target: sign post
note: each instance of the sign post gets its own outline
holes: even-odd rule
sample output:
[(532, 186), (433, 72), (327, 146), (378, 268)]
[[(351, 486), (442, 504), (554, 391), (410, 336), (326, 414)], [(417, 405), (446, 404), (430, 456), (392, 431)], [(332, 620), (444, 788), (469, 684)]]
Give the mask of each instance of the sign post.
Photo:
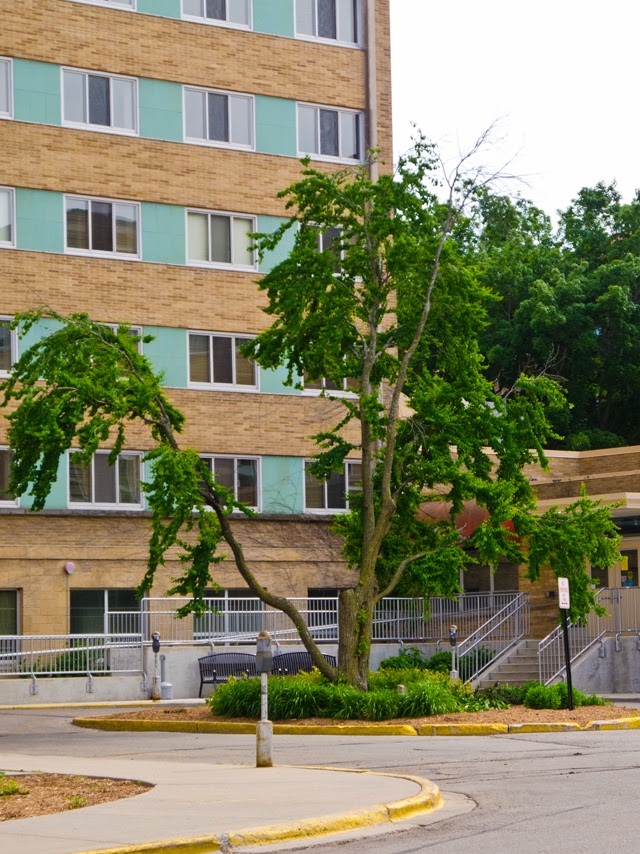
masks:
[(270, 634), (263, 629), (257, 637), (256, 650), (256, 670), (261, 679), (261, 719), (256, 726), (256, 767), (273, 767), (272, 753), (273, 724), (268, 718), (268, 677), (273, 671), (273, 659)]
[(571, 667), (568, 628), (568, 624), (567, 611), (570, 607), (570, 602), (569, 579), (562, 577), (558, 577), (559, 606), (561, 611), (564, 641), (565, 660), (568, 695), (568, 706), (569, 710), (573, 710), (574, 706), (573, 701)]

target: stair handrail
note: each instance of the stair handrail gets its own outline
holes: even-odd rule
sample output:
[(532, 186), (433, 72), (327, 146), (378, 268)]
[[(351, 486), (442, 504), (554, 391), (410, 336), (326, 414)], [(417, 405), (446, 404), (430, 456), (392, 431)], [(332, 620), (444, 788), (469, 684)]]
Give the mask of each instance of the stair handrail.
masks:
[[(500, 647), (496, 652), (501, 654), (511, 648), (520, 640), (529, 633), (529, 597), (528, 592), (522, 592), (502, 609), (493, 615), (475, 631), (461, 642), (457, 647), (458, 661), (463, 656), (467, 656), (475, 651), (475, 662), (466, 668), (464, 682), (470, 682), (491, 665), (495, 663), (495, 656), (484, 662), (479, 654), (481, 644), (489, 642)], [(509, 624), (515, 618), (515, 626), (513, 631), (502, 637), (495, 637), (503, 627)]]

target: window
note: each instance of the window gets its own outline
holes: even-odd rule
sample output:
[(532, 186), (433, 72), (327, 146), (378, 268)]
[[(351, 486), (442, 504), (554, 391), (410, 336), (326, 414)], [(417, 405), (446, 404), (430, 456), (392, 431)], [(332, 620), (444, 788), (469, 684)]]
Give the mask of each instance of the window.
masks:
[(137, 79), (112, 76), (68, 69), (63, 69), (63, 124), (86, 127), (99, 130), (109, 129), (121, 132), (137, 133)]
[[(18, 651), (20, 642), (11, 638), (19, 634), (19, 614), (20, 590), (0, 590), (0, 656), (13, 654)], [(11, 660), (0, 660), (0, 672), (11, 672)]]
[(13, 112), (12, 95), (12, 65), (9, 59), (0, 58), (0, 117), (11, 117)]
[(298, 150), (301, 155), (361, 161), (363, 146), (362, 140), (363, 128), (362, 113), (303, 104), (298, 104), (297, 112), (298, 122)]
[(73, 252), (103, 255), (117, 255), (130, 258), (138, 257), (139, 249), (139, 241), (138, 237), (140, 213), (139, 205), (135, 203), (76, 197), (65, 197), (66, 249)]
[(318, 394), (326, 392), (332, 395), (353, 394), (357, 394), (357, 379), (349, 377), (343, 379), (340, 386), (333, 381), (324, 377), (316, 380), (310, 380), (306, 375), (304, 378), (304, 387), (303, 391), (310, 394)]
[(258, 386), (257, 369), (256, 364), (242, 355), (240, 351), (241, 346), (248, 342), (249, 338), (225, 335), (194, 333), (189, 333), (189, 383), (195, 385), (233, 386), (248, 390), (256, 390)]
[[(130, 326), (127, 335), (137, 342), (136, 343), (138, 352), (142, 354), (142, 343), (143, 332), (142, 327), (136, 326)], [(120, 324), (115, 324), (105, 323), (104, 326), (116, 332), (120, 329)]]
[(250, 28), (251, 24), (251, 0), (182, 0), (183, 18), (195, 18), (213, 23), (223, 23), (234, 26)]
[(13, 452), (8, 448), (0, 448), (0, 506), (18, 506), (18, 500), (14, 494), (10, 492), (9, 487), (11, 471), (11, 463)]
[(259, 459), (255, 457), (202, 456), (201, 459), (208, 464), (212, 473), (219, 484), (232, 492), (236, 501), (244, 503), (255, 509), (259, 509)]
[(323, 511), (332, 512), (347, 511), (349, 507), (348, 496), (361, 490), (361, 463), (347, 461), (343, 472), (333, 472), (328, 480), (324, 481), (318, 479), (310, 470), (313, 461), (305, 461), (305, 510), (312, 512)]
[(15, 215), (14, 214), (14, 194), (12, 189), (0, 187), (0, 247), (9, 247), (13, 246), (15, 241), (14, 226)]
[(109, 465), (109, 451), (100, 451), (95, 454), (89, 464), (84, 464), (77, 453), (70, 452), (68, 460), (69, 472), (69, 505), (83, 505), (118, 506), (141, 509), (142, 503), (140, 482), (141, 468), (141, 455), (132, 453), (121, 453), (113, 465)]
[(296, 0), (295, 6), (296, 16), (296, 34), (299, 36), (336, 41), (351, 44), (357, 44), (360, 39), (359, 30), (360, 24), (358, 16), (359, 0)]
[(127, 634), (140, 632), (140, 602), (136, 597), (134, 589), (70, 589), (70, 634)]
[(254, 101), (253, 96), (196, 89), (184, 87), (185, 137), (190, 140), (225, 146), (252, 149), (254, 145)]
[(254, 217), (199, 211), (187, 211), (187, 263), (199, 265), (223, 265), (255, 270), (255, 256), (252, 247), (253, 242), (250, 236), (257, 229)]
[(6, 377), (17, 357), (17, 335), (15, 331), (10, 328), (11, 318), (0, 316), (0, 377)]

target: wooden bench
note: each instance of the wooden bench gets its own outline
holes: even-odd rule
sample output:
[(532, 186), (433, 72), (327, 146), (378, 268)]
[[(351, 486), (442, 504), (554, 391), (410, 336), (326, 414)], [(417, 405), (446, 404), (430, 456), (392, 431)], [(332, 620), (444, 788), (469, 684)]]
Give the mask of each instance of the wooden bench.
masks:
[(248, 653), (234, 653), (213, 653), (198, 659), (200, 674), (200, 682), (199, 697), (201, 697), (204, 684), (211, 684), (215, 685), (227, 682), (230, 676), (238, 677), (247, 676), (256, 676), (256, 660), (255, 655)]
[[(278, 654), (273, 657), (273, 675), (294, 675), (300, 672), (311, 672), (314, 666), (313, 662), (310, 655), (307, 651), (299, 651)], [(323, 658), (331, 665), (335, 667), (337, 663), (335, 656), (323, 654)]]

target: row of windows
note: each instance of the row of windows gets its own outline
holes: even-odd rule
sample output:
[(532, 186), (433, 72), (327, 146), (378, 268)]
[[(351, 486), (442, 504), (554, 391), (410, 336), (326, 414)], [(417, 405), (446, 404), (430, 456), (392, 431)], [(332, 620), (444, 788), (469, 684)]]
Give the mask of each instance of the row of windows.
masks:
[[(142, 509), (143, 503), (141, 486), (142, 474), (142, 454), (135, 452), (122, 452), (114, 464), (110, 464), (108, 451), (96, 453), (89, 464), (83, 463), (77, 453), (68, 452), (68, 507), (73, 508), (101, 508)], [(361, 463), (346, 461), (343, 472), (334, 472), (327, 481), (318, 480), (311, 472), (312, 461), (304, 461), (304, 509), (310, 512), (338, 512), (349, 510), (349, 497), (360, 490)], [(200, 458), (206, 462), (218, 483), (229, 490), (237, 500), (255, 509), (260, 510), (260, 457), (236, 457), (207, 455)], [(9, 489), (11, 460), (11, 451), (3, 447), (0, 451), (0, 506), (19, 506)]]
[[(62, 68), (62, 125), (77, 128), (131, 134), (139, 134), (138, 80), (134, 78)], [(255, 99), (252, 95), (210, 90), (183, 86), (183, 136), (189, 142), (255, 151)], [(360, 161), (363, 153), (363, 120), (360, 112), (307, 104), (297, 104), (297, 146), (299, 154), (337, 160)], [(13, 113), (11, 94), (11, 60), (0, 59), (0, 116), (11, 117)]]
[[(187, 332), (187, 384), (189, 388), (249, 391), (260, 391), (259, 371), (255, 362), (242, 355), (241, 349), (250, 339), (245, 336), (223, 333)], [(11, 318), (0, 316), (0, 377), (6, 377), (18, 356), (18, 338), (14, 330), (10, 329)], [(325, 392), (339, 396), (357, 393), (357, 382), (347, 377), (340, 386), (324, 377), (317, 380), (304, 378), (303, 393), (318, 395)], [(138, 349), (142, 352), (142, 327), (131, 327), (130, 333), (138, 340)]]
[[(361, 40), (360, 33), (361, 25), (358, 0), (295, 0), (295, 32), (298, 37), (309, 38), (354, 45), (359, 44)], [(252, 29), (252, 0), (181, 0), (181, 12), (184, 19), (248, 29)], [(136, 10), (136, 0), (76, 0), (96, 5), (100, 5), (132, 10)]]
[[(116, 256), (132, 260), (141, 258), (141, 204), (136, 202), (76, 196), (64, 196), (64, 249), (70, 253), (103, 256)], [(257, 217), (238, 214), (186, 209), (186, 263), (198, 266), (229, 267), (246, 270), (257, 270), (257, 260), (251, 236), (257, 229)], [(12, 188), (0, 187), (0, 246), (11, 248), (16, 245), (16, 229), (15, 194)]]

